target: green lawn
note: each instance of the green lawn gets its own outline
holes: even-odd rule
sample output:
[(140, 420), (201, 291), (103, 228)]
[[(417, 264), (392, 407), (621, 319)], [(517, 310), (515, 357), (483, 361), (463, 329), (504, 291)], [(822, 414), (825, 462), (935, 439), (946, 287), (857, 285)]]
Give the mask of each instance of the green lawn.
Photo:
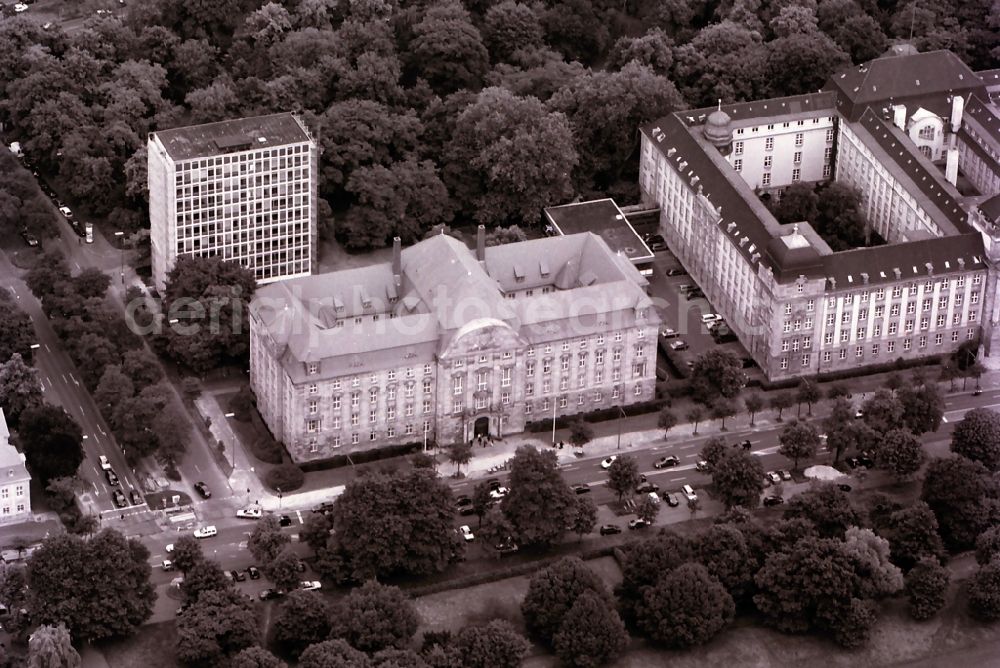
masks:
[(174, 650), (177, 640), (174, 623), (170, 621), (157, 624), (143, 626), (135, 636), (124, 640), (102, 644), (97, 647), (104, 655), (109, 665), (113, 667), (174, 668), (178, 665)]

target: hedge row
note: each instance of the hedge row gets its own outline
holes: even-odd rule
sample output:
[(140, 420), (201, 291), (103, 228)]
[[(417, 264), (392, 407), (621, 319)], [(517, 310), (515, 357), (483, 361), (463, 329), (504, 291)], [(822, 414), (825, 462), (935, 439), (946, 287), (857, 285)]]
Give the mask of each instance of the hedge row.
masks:
[[(568, 428), (570, 424), (579, 420), (594, 423), (615, 419), (620, 416), (621, 407), (616, 406), (586, 413), (581, 413), (565, 416), (556, 416), (556, 429)], [(626, 414), (630, 417), (637, 415), (657, 412), (670, 402), (665, 399), (657, 399), (625, 406)], [(525, 423), (525, 430), (534, 433), (552, 431), (552, 420), (549, 418), (538, 421)]]
[(410, 454), (422, 450), (423, 445), (422, 441), (387, 446), (379, 448), (351, 453), (341, 454), (327, 459), (305, 462), (299, 465), (302, 470), (309, 472), (341, 467), (351, 464), (356, 465)]

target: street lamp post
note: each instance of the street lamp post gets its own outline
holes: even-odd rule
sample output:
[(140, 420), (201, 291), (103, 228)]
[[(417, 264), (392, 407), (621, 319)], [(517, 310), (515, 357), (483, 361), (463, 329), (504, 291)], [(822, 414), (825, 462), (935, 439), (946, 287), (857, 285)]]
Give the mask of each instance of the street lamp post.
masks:
[(124, 268), (124, 231), (118, 231), (114, 233), (114, 237), (118, 237), (120, 246), (120, 273), (121, 281), (123, 286), (125, 285)]
[[(235, 445), (230, 446), (231, 454), (231, 468), (235, 470)], [(224, 413), (224, 417), (228, 418), (232, 418), (236, 415), (234, 412)]]
[(276, 487), (276, 490), (278, 494), (279, 498), (279, 512), (282, 508), (282, 497), (283, 499), (282, 491), (280, 487)]
[(553, 403), (552, 426), (552, 445), (554, 448), (556, 444), (555, 440), (556, 428), (556, 414), (557, 400), (553, 397)]
[(619, 416), (617, 422), (617, 449), (620, 450), (621, 434), (621, 418), (626, 416), (623, 408), (619, 405)]

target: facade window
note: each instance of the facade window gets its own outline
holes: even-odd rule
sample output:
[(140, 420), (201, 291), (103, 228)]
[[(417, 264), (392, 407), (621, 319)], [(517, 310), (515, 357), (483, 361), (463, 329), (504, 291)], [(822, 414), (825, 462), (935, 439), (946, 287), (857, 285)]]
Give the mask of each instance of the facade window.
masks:
[(886, 347), (887, 353), (891, 353), (894, 352), (895, 345), (895, 341), (891, 341), (887, 342)]
[(834, 131), (831, 127), (830, 129), (827, 129), (826, 134), (826, 139), (825, 137), (826, 142), (832, 142), (834, 138)]
[(604, 361), (604, 350), (596, 350), (595, 353), (595, 365), (603, 365)]
[(883, 316), (884, 312), (884, 307), (882, 306), (876, 306), (874, 310), (874, 317), (876, 318), (880, 318)]
[(377, 421), (377, 410), (371, 410), (370, 413), (370, 420), (369, 418), (370, 423), (373, 423)]
[(892, 291), (892, 296), (893, 298), (897, 298), (901, 296), (901, 287), (899, 286), (895, 286)]
[(927, 317), (922, 317), (920, 323), (920, 328), (921, 330), (925, 330), (929, 328), (929, 318)]
[(360, 392), (351, 392), (351, 408), (357, 408), (360, 403)]
[(971, 322), (976, 321), (977, 317), (977, 312), (974, 310), (970, 310), (968, 314), (968, 321)]
[(863, 346), (858, 345), (860, 346), (856, 346), (856, 352), (855, 350), (856, 356), (857, 358), (861, 358), (863, 355)]
[[(586, 368), (587, 357), (586, 353), (580, 353), (578, 356), (578, 368)], [(641, 350), (641, 347), (636, 350)]]
[(432, 368), (431, 364), (425, 364), (424, 367), (424, 375), (428, 375), (432, 373)]
[(832, 155), (832, 148), (827, 146), (824, 150), (824, 162), (828, 163), (831, 161)]
[(898, 304), (893, 304), (890, 308), (890, 315), (893, 316), (898, 316), (900, 312), (900, 309)]
[(959, 339), (959, 333), (957, 330), (952, 332), (951, 339), (952, 342), (957, 342)]
[(313, 394), (317, 394), (318, 392), (318, 385), (315, 383), (313, 383), (309, 385), (308, 389), (308, 393), (312, 395)]
[[(390, 421), (395, 419), (395, 407), (390, 406), (387, 407), (386, 418)], [(430, 402), (425, 402), (426, 405)]]
[(764, 158), (763, 164), (763, 168), (766, 169), (770, 169), (772, 166), (772, 156), (767, 154)]
[(396, 387), (389, 387), (387, 390), (387, 401), (391, 402), (396, 400)]
[(525, 404), (524, 408), (524, 412), (527, 416), (528, 415), (532, 414), (532, 406), (530, 402), (529, 402)]
[(831, 327), (834, 325), (835, 321), (835, 315), (833, 314), (828, 314), (826, 318), (826, 325)]
[(824, 335), (824, 344), (828, 345), (832, 345), (833, 341), (833, 332), (829, 332)]
[(404, 393), (405, 397), (412, 398), (414, 395), (414, 386), (412, 382), (407, 384), (405, 388)]
[(351, 437), (351, 443), (355, 445), (359, 443), (359, 434), (357, 433), (353, 433)]
[(783, 333), (787, 333), (791, 331), (791, 322), (787, 320), (785, 320), (783, 324)]
[(849, 341), (850, 337), (850, 331), (847, 329), (845, 329), (841, 331), (841, 342), (845, 342)]
[(911, 349), (911, 339), (907, 338), (903, 340), (903, 351), (907, 351)]
[(780, 361), (780, 369), (785, 370), (788, 368), (788, 358), (786, 357), (782, 357)]
[(568, 371), (569, 369), (569, 356), (565, 356), (561, 358), (561, 370), (564, 371)]
[(979, 293), (977, 292), (971, 292), (970, 295), (970, 304), (978, 304), (979, 298)]
[(461, 395), (463, 392), (463, 379), (461, 376), (453, 377), (453, 395)]
[(897, 323), (893, 322), (889, 324), (888, 329), (888, 334), (891, 335), (895, 335), (897, 331)]
[(794, 330), (796, 331), (800, 331), (801, 329), (802, 324), (801, 319), (796, 318), (794, 321)]
[(615, 348), (613, 351), (613, 362), (619, 362), (621, 359), (621, 352), (622, 352), (620, 348)]
[(796, 151), (793, 155), (793, 163), (797, 165), (802, 163), (802, 152), (798, 151)]
[(740, 172), (742, 171), (742, 168), (743, 162), (741, 158), (735, 158), (733, 164), (735, 171)]
[(378, 399), (378, 391), (375, 387), (370, 390), (370, 403), (376, 403)]
[(414, 427), (412, 424), (408, 424), (404, 426), (404, 431), (406, 435), (413, 435), (414, 433)]
[(395, 380), (396, 378), (396, 371), (394, 370), (389, 370), (387, 373), (387, 380), (391, 382)]
[(335, 430), (339, 430), (341, 427), (341, 419), (339, 416), (332, 418), (331, 427), (331, 429)]
[(351, 417), (351, 422), (352, 426), (357, 426), (360, 422), (360, 418), (359, 414), (355, 413), (353, 413)]
[(612, 392), (612, 399), (618, 399), (620, 396), (620, 389), (616, 386), (614, 386)]
[(568, 387), (568, 378), (564, 377), (560, 379), (559, 384), (559, 389), (562, 390), (566, 390)]
[(841, 319), (841, 324), (845, 325), (850, 324), (851, 318), (851, 314), (848, 312), (846, 312), (842, 314)]
[(916, 302), (909, 302), (907, 305), (907, 311), (906, 309), (907, 314), (914, 314), (915, 312)]
[(807, 312), (811, 312), (814, 311), (815, 306), (815, 302), (812, 298), (807, 301), (807, 305), (806, 308)]
[(487, 398), (484, 396), (477, 396), (475, 400), (475, 405), (476, 409), (485, 409), (487, 406)]
[(918, 341), (918, 345), (921, 349), (922, 348), (927, 346), (927, 336), (920, 336)]
[(612, 381), (615, 382), (619, 381), (621, 377), (621, 372), (620, 368), (616, 367), (612, 369)]
[(337, 410), (341, 409), (341, 398), (340, 396), (336, 396), (332, 398), (332, 409)]
[(316, 414), (318, 411), (318, 403), (316, 399), (311, 399), (308, 403), (308, 410), (309, 414)]
[(533, 395), (534, 389), (534, 388), (533, 384), (527, 384), (525, 387), (525, 396), (529, 396)]
[(501, 387), (511, 387), (511, 376), (512, 370), (509, 366), (501, 369)]
[(781, 342), (781, 349), (783, 352), (787, 352), (790, 344), (787, 340)]
[(842, 348), (839, 352), (839, 359), (843, 360), (847, 358), (847, 352), (848, 352), (846, 348)]
[(599, 383), (603, 382), (603, 373), (604, 373), (603, 369), (596, 369), (594, 372), (594, 382)]
[(830, 362), (832, 358), (832, 354), (831, 351), (825, 351), (822, 358), (824, 363), (829, 362)]
[(501, 393), (501, 403), (505, 405), (511, 404), (510, 403), (510, 393), (505, 391)]
[(799, 147), (803, 146), (804, 140), (804, 133), (796, 133), (795, 136), (795, 147)]
[(801, 170), (798, 168), (793, 168), (792, 173), (792, 181), (795, 182), (799, 182), (801, 179)]
[(545, 379), (543, 383), (543, 385), (542, 389), (543, 393), (547, 394), (551, 392), (551, 382), (549, 379)]
[(881, 336), (881, 326), (877, 324), (873, 326), (872, 337), (877, 337)]
[(595, 391), (592, 396), (592, 400), (595, 402), (599, 402), (602, 401), (602, 393), (599, 391)]
[(744, 151), (744, 141), (738, 141), (734, 143), (734, 155), (742, 155)]
[(790, 315), (792, 311), (792, 306), (790, 303), (786, 303), (784, 307), (784, 311), (786, 315)]
[(865, 338), (866, 332), (865, 328), (861, 327), (859, 327), (856, 334), (856, 338), (860, 340)]
[(424, 379), (423, 384), (422, 382), (423, 393), (427, 393), (431, 392), (431, 389), (432, 383), (430, 379)]
[(559, 407), (562, 408), (566, 408), (568, 404), (568, 402), (567, 397), (563, 396), (559, 396)]
[(422, 405), (422, 412), (425, 414), (430, 413), (432, 408), (431, 405), (431, 401), (429, 400), (423, 400)]
[(878, 343), (872, 345), (872, 351), (871, 351), (873, 356), (879, 356), (880, 346)]
[(976, 332), (975, 328), (971, 328), (967, 330), (967, 340), (972, 340), (975, 338), (975, 334)]
[(390, 426), (387, 430), (386, 434), (388, 438), (392, 438), (396, 436), (395, 428)]
[(370, 376), (370, 383), (374, 384), (378, 382), (378, 377), (377, 373), (372, 373)]
[(822, 171), (822, 178), (829, 178), (832, 174), (832, 165), (829, 163), (824, 164)]
[(561, 348), (563, 352), (565, 352), (569, 351), (570, 345), (568, 341), (564, 341)]
[(407, 378), (413, 378), (414, 376), (414, 371), (412, 367), (408, 367), (405, 371), (405, 374)]
[(477, 373), (477, 390), (481, 392), (487, 390), (488, 380), (488, 376), (487, 372), (481, 371)]
[(459, 414), (463, 412), (463, 402), (460, 400), (454, 400), (452, 407), (452, 414)]
[(801, 359), (801, 365), (804, 367), (809, 366), (811, 359), (811, 355), (809, 354), (804, 354)]
[(354, 387), (359, 387), (360, 385), (360, 381), (359, 377), (356, 376), (351, 379), (351, 386)]
[(375, 430), (371, 430), (369, 434), (369, 440), (371, 441), (375, 441), (377, 437), (377, 434)]
[(765, 150), (769, 150), (767, 151), (773, 150), (774, 146), (774, 138), (772, 137), (767, 137), (765, 140)]
[[(318, 429), (318, 420), (307, 420), (307, 431), (310, 433), (315, 433)], [(5, 495), (8, 491), (4, 490)]]
[(534, 362), (526, 362), (525, 368), (526, 376), (530, 377), (534, 377)]
[(543, 373), (548, 375), (551, 371), (551, 361), (550, 359), (547, 359), (543, 360)]
[(943, 333), (939, 333), (935, 335), (935, 345), (942, 345), (943, 341)]
[(766, 172), (762, 175), (761, 180), (762, 186), (770, 186), (771, 182), (771, 172)]
[(868, 315), (868, 309), (864, 308), (860, 308), (858, 312), (858, 318), (859, 320), (863, 320), (867, 319)]
[(616, 342), (621, 342), (623, 339), (623, 333), (620, 331), (616, 331), (614, 335), (614, 339), (612, 339)]
[(309, 362), (307, 366), (307, 373), (310, 375), (314, 375), (318, 373), (319, 367), (318, 363), (313, 362)]
[(340, 379), (336, 379), (332, 382), (332, 386), (331, 386), (333, 390), (340, 390), (341, 388), (341, 383)]

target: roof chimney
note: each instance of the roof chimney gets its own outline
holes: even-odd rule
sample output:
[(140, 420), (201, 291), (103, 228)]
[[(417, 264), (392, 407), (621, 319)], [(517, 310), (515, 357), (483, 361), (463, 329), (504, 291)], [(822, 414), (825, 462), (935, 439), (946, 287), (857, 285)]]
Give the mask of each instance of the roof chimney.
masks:
[(477, 245), (476, 256), (478, 261), (481, 262), (485, 261), (485, 249), (486, 245), (485, 240), (486, 234), (484, 225), (480, 224), (477, 229)]
[(906, 109), (905, 105), (898, 104), (893, 106), (894, 119), (892, 123), (900, 129), (905, 131), (906, 115)]
[(401, 276), (401, 241), (400, 237), (396, 236), (393, 239), (392, 271), (395, 278)]
[(964, 98), (960, 95), (955, 95), (952, 101), (952, 110), (950, 119), (952, 132), (956, 133), (960, 130), (962, 122), (962, 118), (964, 110)]

